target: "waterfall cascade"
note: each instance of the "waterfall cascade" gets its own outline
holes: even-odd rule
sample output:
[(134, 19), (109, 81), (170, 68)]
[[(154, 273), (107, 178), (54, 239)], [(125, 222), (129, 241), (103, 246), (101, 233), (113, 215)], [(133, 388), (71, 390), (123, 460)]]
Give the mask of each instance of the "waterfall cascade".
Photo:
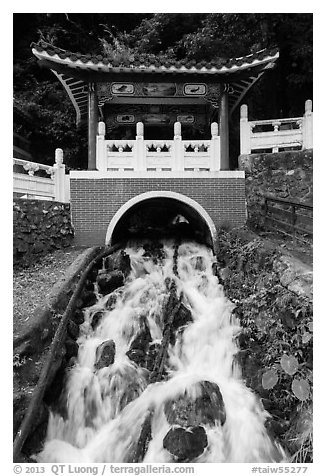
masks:
[[(36, 456), (39, 462), (101, 463), (106, 462), (196, 462), (200, 463), (277, 462), (285, 459), (284, 451), (267, 435), (264, 423), (268, 415), (257, 398), (242, 380), (241, 371), (235, 359), (238, 350), (236, 337), (241, 330), (238, 320), (231, 314), (234, 306), (226, 297), (214, 271), (215, 261), (212, 251), (206, 246), (190, 241), (176, 244), (172, 239), (157, 243), (130, 243), (124, 252), (130, 257), (130, 271), (123, 284), (112, 292), (105, 294), (96, 286), (97, 302), (83, 311), (85, 320), (80, 329), (78, 358), (68, 373), (66, 384), (61, 396), (60, 411), (51, 412), (44, 449)], [(105, 273), (105, 260), (99, 273)]]

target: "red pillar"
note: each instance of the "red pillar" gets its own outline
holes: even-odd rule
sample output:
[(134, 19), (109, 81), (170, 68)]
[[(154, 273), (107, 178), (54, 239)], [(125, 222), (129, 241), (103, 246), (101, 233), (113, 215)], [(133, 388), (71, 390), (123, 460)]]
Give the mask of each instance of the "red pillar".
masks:
[(94, 83), (89, 83), (88, 92), (88, 170), (96, 170), (96, 141), (98, 121), (98, 104), (96, 91)]
[(229, 170), (229, 128), (228, 105), (228, 85), (225, 85), (221, 97), (220, 101), (219, 122), (220, 139), (221, 157), (221, 170)]

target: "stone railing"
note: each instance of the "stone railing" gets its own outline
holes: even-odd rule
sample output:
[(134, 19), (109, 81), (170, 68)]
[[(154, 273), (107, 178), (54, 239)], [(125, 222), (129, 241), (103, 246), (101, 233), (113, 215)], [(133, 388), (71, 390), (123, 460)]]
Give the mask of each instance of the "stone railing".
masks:
[(105, 140), (105, 126), (104, 122), (100, 122), (98, 129), (96, 159), (97, 169), (102, 172), (141, 171), (155, 171), (159, 172), (166, 171), (216, 171), (220, 170), (220, 138), (218, 135), (218, 127), (217, 123), (212, 123), (211, 128), (211, 140), (182, 140), (181, 131), (181, 125), (178, 121), (174, 125), (174, 136), (173, 140), (144, 140), (144, 126), (142, 122), (137, 123), (135, 140)]
[(313, 148), (313, 124), (312, 101), (308, 99), (305, 103), (305, 112), (303, 117), (252, 121), (248, 121), (248, 109), (247, 105), (242, 105), (240, 112), (240, 154), (248, 154), (261, 151), (270, 152), (278, 152), (282, 150), (296, 149), (301, 150)]
[(13, 176), (13, 192), (17, 195), (24, 198), (29, 198), (53, 200), (61, 202), (69, 202), (69, 176), (65, 176), (65, 166), (63, 163), (63, 153), (62, 149), (56, 149), (55, 154), (55, 164), (51, 166), (15, 158), (13, 160), (14, 171)]

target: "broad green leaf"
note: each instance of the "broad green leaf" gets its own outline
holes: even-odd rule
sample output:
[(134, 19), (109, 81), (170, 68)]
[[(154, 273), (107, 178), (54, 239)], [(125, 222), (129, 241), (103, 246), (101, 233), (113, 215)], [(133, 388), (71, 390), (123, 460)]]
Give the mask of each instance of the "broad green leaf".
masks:
[(313, 322), (311, 322), (308, 324), (308, 328), (310, 332), (313, 332)]
[(299, 379), (293, 379), (292, 385), (291, 387), (294, 394), (299, 400), (304, 401), (308, 399), (310, 391), (310, 387), (308, 382), (306, 381), (308, 380), (303, 379), (297, 380)]
[(269, 370), (265, 372), (262, 377), (262, 385), (264, 389), (271, 389), (275, 386), (278, 381), (278, 376), (275, 370)]
[(308, 342), (309, 342), (312, 337), (312, 334), (309, 332), (305, 332), (302, 337), (302, 341), (304, 344)]
[(293, 356), (289, 356), (285, 354), (284, 354), (281, 359), (280, 363), (282, 368), (286, 373), (290, 375), (294, 375), (298, 369), (299, 365), (297, 358)]

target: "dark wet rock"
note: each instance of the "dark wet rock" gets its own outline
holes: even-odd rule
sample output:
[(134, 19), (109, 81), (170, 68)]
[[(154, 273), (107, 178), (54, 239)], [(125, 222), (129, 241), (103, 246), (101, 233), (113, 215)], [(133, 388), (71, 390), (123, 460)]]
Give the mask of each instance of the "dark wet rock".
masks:
[(164, 327), (163, 333), (169, 333), (169, 342), (174, 346), (176, 339), (176, 331), (181, 328), (193, 321), (192, 315), (190, 309), (182, 303), (183, 296), (182, 294), (178, 297), (177, 295), (174, 281), (173, 280), (169, 282), (170, 292), (168, 300), (164, 309), (163, 315), (163, 319)]
[(190, 309), (187, 307), (182, 303), (181, 303), (179, 308), (177, 312), (174, 317), (172, 324), (172, 330), (174, 331), (181, 327), (188, 325), (189, 323), (194, 321), (193, 320), (192, 315)]
[(126, 365), (124, 366), (118, 366), (112, 369), (109, 375), (107, 375), (107, 381), (105, 386), (101, 388), (101, 395), (102, 399), (108, 396), (111, 398), (113, 393), (115, 393), (116, 397), (112, 403), (113, 405), (112, 409), (116, 412), (119, 413), (132, 401), (139, 397), (139, 395), (143, 392), (147, 385), (146, 378), (146, 372), (141, 372), (131, 365)]
[(98, 370), (104, 367), (108, 367), (108, 366), (113, 364), (115, 359), (115, 348), (116, 350), (115, 342), (112, 340), (107, 340), (99, 345), (96, 351), (96, 358), (95, 369)]
[(85, 411), (84, 415), (85, 421), (85, 426), (88, 427), (94, 427), (94, 420), (96, 417), (98, 413), (98, 407), (96, 401), (92, 392), (90, 391), (91, 385), (90, 386), (85, 388), (84, 391), (84, 397)]
[(205, 262), (202, 256), (197, 256), (195, 259), (194, 268), (199, 271), (205, 271)]
[(67, 330), (68, 334), (73, 340), (77, 340), (77, 339), (79, 335), (79, 327), (73, 320), (69, 319), (67, 325)]
[(136, 445), (133, 449), (131, 453), (129, 462), (134, 463), (142, 463), (146, 453), (150, 442), (152, 438), (151, 424), (152, 418), (152, 413), (149, 413), (146, 417), (142, 426), (140, 435)]
[(225, 407), (221, 393), (217, 384), (208, 381), (204, 381), (199, 383), (201, 394), (197, 396), (197, 398), (190, 397), (187, 392), (172, 400), (168, 400), (165, 404), (164, 410), (168, 422), (172, 425), (188, 426), (205, 425), (214, 426), (218, 424), (224, 425), (226, 418)]
[(161, 349), (161, 344), (157, 342), (153, 342), (149, 344), (149, 346), (148, 351), (146, 357), (145, 366), (150, 372), (153, 371), (156, 359)]
[(201, 382), (202, 393), (201, 397), (197, 398), (196, 403), (196, 408), (197, 412), (201, 414), (201, 419), (202, 423), (207, 425), (211, 424), (213, 425), (219, 422), (222, 426), (224, 424), (226, 419), (226, 415), (224, 403), (223, 398), (218, 385), (215, 383), (207, 381)]
[(180, 299), (177, 295), (176, 291), (175, 282), (172, 280), (170, 284), (170, 291), (167, 302), (166, 303), (163, 310), (163, 319), (164, 328), (163, 332), (165, 332), (168, 328), (172, 330), (173, 322), (178, 311), (178, 307), (182, 306), (181, 305)]
[(152, 258), (154, 263), (156, 264), (163, 261), (166, 257), (163, 244), (155, 241), (150, 243), (145, 243), (143, 246), (144, 251), (145, 251), (143, 256), (146, 257), (150, 257)]
[(87, 279), (89, 280), (86, 280), (86, 282), (84, 286), (84, 290), (89, 292), (93, 292), (94, 290), (94, 284), (91, 280)]
[(114, 293), (111, 293), (107, 300), (106, 305), (106, 309), (111, 310), (109, 311), (113, 310), (117, 302), (118, 297), (118, 293), (112, 292)]
[(169, 400), (165, 403), (164, 410), (167, 420), (170, 425), (179, 425), (183, 427), (194, 426), (200, 424), (201, 422), (199, 417), (196, 413), (195, 401), (187, 395), (183, 395), (173, 400)]
[(124, 274), (120, 271), (111, 271), (113, 272), (105, 273), (101, 273), (97, 278), (97, 282), (99, 290), (99, 292), (103, 295), (109, 294), (119, 287), (123, 285), (124, 281)]
[(131, 360), (138, 365), (142, 367), (145, 367), (146, 358), (146, 354), (143, 350), (137, 349), (129, 349), (126, 353), (126, 354), (130, 360)]
[(171, 428), (164, 438), (163, 441), (163, 447), (180, 462), (192, 461), (203, 453), (208, 444), (207, 436), (205, 430), (202, 426), (195, 426), (186, 428), (177, 427)]
[(85, 320), (83, 312), (79, 309), (77, 309), (74, 313), (72, 317), (72, 319), (77, 325), (81, 325), (84, 321)]
[(72, 357), (76, 357), (78, 355), (78, 351), (79, 347), (75, 340), (74, 340), (69, 337), (68, 337), (65, 342), (66, 355), (66, 359), (68, 360)]
[(142, 329), (138, 332), (133, 340), (130, 345), (130, 349), (140, 349), (145, 351), (146, 352), (148, 348), (149, 344), (152, 340), (151, 334), (148, 326), (145, 322), (144, 325)]
[(97, 298), (94, 292), (92, 291), (84, 291), (82, 295), (82, 302), (83, 302), (82, 306), (84, 307), (88, 307), (92, 306), (97, 302)]
[(75, 367), (78, 361), (76, 357), (71, 357), (67, 363), (66, 369), (67, 371), (71, 370), (74, 366)]
[(164, 323), (163, 336), (161, 343), (161, 348), (155, 360), (154, 367), (152, 371), (149, 379), (150, 383), (161, 380), (165, 371), (166, 362), (168, 354), (168, 348), (172, 337), (172, 341), (174, 339), (174, 335), (172, 327), (174, 319), (181, 305), (182, 296), (178, 297), (176, 287), (174, 280), (170, 280), (170, 290), (169, 295), (167, 300), (163, 306), (163, 311), (162, 322)]
[(174, 247), (173, 264), (173, 272), (177, 277), (178, 275), (178, 252), (179, 246), (177, 243)]
[(164, 280), (167, 290), (169, 290), (173, 281), (170, 277), (168, 277)]
[(91, 324), (92, 329), (95, 330), (98, 326), (103, 317), (104, 313), (102, 311), (98, 311), (93, 314)]
[(122, 272), (125, 278), (129, 275), (131, 268), (129, 255), (123, 250), (120, 250), (107, 257), (103, 259), (105, 269), (109, 272), (117, 271), (117, 270)]
[(214, 262), (212, 265), (212, 272), (214, 276), (218, 276), (219, 267), (217, 263), (218, 262)]
[(146, 365), (146, 357), (151, 340), (152, 340), (149, 328), (145, 320), (142, 330), (138, 332), (133, 340), (130, 345), (128, 352), (126, 354), (130, 360), (134, 361), (138, 365), (145, 367)]

